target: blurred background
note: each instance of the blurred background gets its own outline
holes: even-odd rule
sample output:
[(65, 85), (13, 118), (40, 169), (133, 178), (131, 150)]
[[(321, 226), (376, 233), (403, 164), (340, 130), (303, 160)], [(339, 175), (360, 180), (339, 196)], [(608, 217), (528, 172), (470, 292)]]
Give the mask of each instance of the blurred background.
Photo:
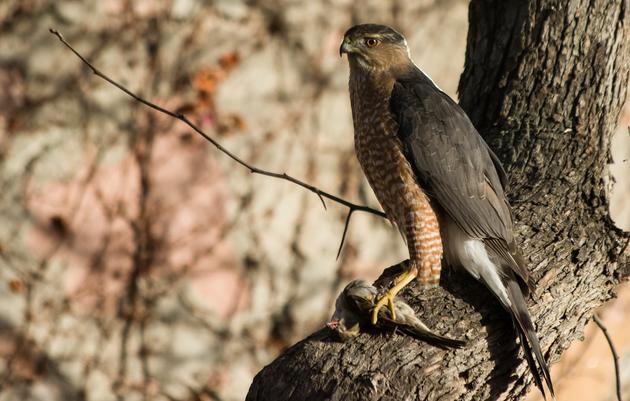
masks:
[[(83, 1), (5, 0), (0, 3), (0, 400), (243, 400), (254, 375), (287, 347), (322, 326), (331, 313), (335, 295), (352, 278), (376, 279), (382, 269), (407, 257), (397, 231), (380, 218), (358, 213), (354, 214), (343, 253), (335, 260), (347, 210), (328, 201), (326, 210), (316, 196), (289, 183), (251, 174), (228, 159), (182, 124), (139, 105), (91, 73), (47, 30), (52, 26), (105, 73), (159, 105), (182, 112), (236, 154), (259, 167), (290, 174), (357, 203), (378, 206), (355, 160), (347, 85), (347, 63), (339, 58), (338, 49), (344, 29), (357, 22), (391, 23), (406, 34), (416, 62), (453, 98), (463, 66), (467, 28), (467, 0), (384, 1), (130, 0), (87, 0)], [(577, 342), (553, 370), (560, 399), (613, 400), (613, 362), (601, 332), (589, 325), (583, 342)], [(630, 229), (630, 106), (626, 105), (612, 146), (611, 215), (620, 228)], [(620, 353), (626, 397), (630, 397), (630, 291), (625, 287), (601, 312)]]

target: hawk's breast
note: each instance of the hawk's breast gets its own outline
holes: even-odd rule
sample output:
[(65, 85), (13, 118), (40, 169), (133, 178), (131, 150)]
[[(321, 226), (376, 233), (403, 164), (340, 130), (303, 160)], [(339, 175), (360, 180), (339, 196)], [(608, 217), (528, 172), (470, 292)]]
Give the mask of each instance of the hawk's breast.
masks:
[(378, 200), (388, 217), (395, 223), (406, 240), (410, 258), (418, 268), (417, 273), (420, 281), (426, 283), (435, 283), (439, 281), (442, 255), (443, 250), (438, 219), (428, 197), (420, 186), (412, 166), (406, 158), (401, 140), (398, 134), (399, 125), (395, 116), (390, 109), (390, 98), (394, 82), (373, 77), (359, 81), (351, 74), (350, 90), (355, 132), (355, 148), (359, 162)]
[(358, 82), (351, 82), (350, 86), (355, 138), (355, 150), (362, 169), (379, 202), (388, 216), (405, 235), (405, 229), (410, 213), (422, 215), (434, 214), (428, 199), (416, 179), (413, 169), (403, 153), (402, 144), (398, 136), (398, 125), (389, 107), (389, 95), (387, 89), (381, 90), (366, 91), (365, 86)]

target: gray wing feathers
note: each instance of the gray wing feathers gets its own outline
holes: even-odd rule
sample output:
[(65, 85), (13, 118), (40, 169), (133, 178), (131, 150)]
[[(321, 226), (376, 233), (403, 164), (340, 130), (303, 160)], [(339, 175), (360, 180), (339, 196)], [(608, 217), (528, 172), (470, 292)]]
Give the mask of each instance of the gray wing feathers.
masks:
[(463, 110), (452, 99), (437, 88), (419, 69), (413, 77), (397, 81), (393, 89), (389, 105), (399, 125), (399, 135), (407, 158), (416, 171), (416, 176), (419, 184), (469, 237), (482, 240), (505, 260), (501, 263), (510, 267), (524, 282), (528, 282), (528, 275), (514, 242), (512, 217), (504, 191), (507, 178), (499, 160), (478, 133)]
[(464, 231), (473, 238), (491, 237), (511, 240), (511, 221), (509, 209), (504, 197), (502, 184), (487, 146), (476, 132), (465, 113), (451, 99), (436, 88), (431, 88), (432, 83), (419, 82), (415, 83), (397, 83), (392, 94), (392, 111), (397, 115), (400, 126), (399, 131), (408, 157), (416, 169), (423, 188), (429, 192)]
[(485, 141), (483, 141), (489, 154), (491, 158), (495, 168), (498, 174), (500, 182), (503, 188), (506, 189), (508, 185), (508, 180), (507, 175), (499, 159), (496, 155), (490, 148)]

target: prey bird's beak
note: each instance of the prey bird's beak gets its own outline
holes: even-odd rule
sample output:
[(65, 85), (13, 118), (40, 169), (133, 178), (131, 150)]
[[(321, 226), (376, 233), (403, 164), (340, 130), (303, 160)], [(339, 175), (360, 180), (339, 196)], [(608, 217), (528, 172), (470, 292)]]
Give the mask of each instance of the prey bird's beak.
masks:
[(326, 326), (333, 330), (337, 329), (339, 327), (340, 321), (341, 320), (335, 319), (334, 319), (325, 324), (327, 325)]
[(352, 52), (353, 48), (350, 40), (348, 37), (344, 37), (344, 39), (339, 49), (339, 54), (341, 58), (344, 53), (346, 53), (347, 54), (351, 52)]

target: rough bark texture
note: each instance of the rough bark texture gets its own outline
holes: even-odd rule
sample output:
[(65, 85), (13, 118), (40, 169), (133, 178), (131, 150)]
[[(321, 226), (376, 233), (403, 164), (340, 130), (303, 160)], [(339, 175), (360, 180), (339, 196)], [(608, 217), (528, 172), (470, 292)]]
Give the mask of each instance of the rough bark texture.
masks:
[[(529, 304), (546, 354), (552, 362), (581, 334), (594, 309), (614, 296), (615, 287), (628, 272), (628, 236), (615, 228), (608, 217), (605, 179), (610, 137), (624, 98), (630, 64), (630, 14), (623, 0), (529, 1), (478, 1), (470, 4), (470, 26), (465, 70), (460, 83), (461, 104), (507, 166), (511, 180), (510, 192), (522, 246), (539, 289)], [(399, 335), (364, 334), (349, 343), (337, 343), (327, 330), (321, 330), (290, 348), (254, 378), (247, 400), (375, 400), (379, 399), (444, 400), (520, 399), (531, 382), (508, 318), (487, 291), (463, 273), (447, 270), (438, 289), (409, 288), (404, 295), (427, 323), (438, 331), (469, 339), (467, 348), (446, 352)]]

